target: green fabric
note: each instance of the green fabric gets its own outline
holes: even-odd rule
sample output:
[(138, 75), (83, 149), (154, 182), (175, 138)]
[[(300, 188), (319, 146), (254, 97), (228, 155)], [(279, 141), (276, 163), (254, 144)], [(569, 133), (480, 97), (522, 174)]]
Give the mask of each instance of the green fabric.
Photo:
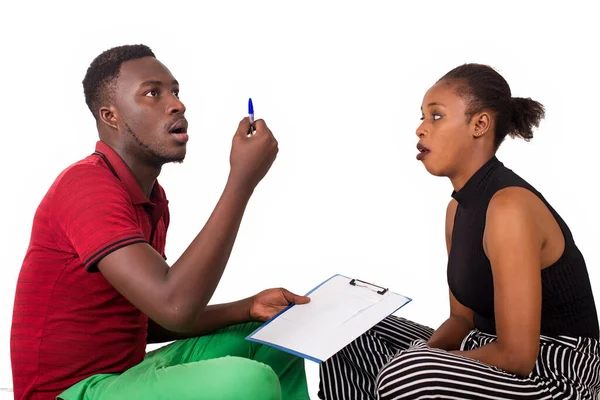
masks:
[(61, 394), (57, 399), (68, 400), (133, 400), (137, 399), (152, 400), (189, 400), (246, 400), (250, 399), (263, 400), (309, 400), (303, 359), (270, 347), (245, 340), (245, 337), (257, 328), (259, 324), (247, 323), (226, 328), (211, 335), (177, 341), (147, 354), (142, 362), (121, 374), (103, 374), (90, 377), (76, 384)]

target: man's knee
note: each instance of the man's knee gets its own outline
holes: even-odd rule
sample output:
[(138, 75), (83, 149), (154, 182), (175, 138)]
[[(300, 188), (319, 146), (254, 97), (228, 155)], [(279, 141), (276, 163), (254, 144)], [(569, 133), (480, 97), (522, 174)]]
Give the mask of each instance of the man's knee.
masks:
[(251, 360), (250, 359), (237, 359), (235, 369), (232, 368), (231, 372), (236, 378), (236, 382), (235, 395), (231, 399), (255, 398), (269, 400), (281, 400), (281, 389), (279, 379), (277, 375), (272, 368), (265, 364)]

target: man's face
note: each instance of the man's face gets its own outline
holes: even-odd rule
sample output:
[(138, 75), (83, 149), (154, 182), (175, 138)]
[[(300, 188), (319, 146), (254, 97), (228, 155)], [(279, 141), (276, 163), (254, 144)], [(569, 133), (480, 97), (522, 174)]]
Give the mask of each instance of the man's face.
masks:
[(184, 116), (185, 106), (179, 99), (179, 85), (170, 72), (163, 64), (153, 57), (145, 57), (124, 62), (120, 69), (120, 73), (116, 83), (114, 100), (118, 115), (118, 125), (123, 137), (123, 143), (129, 152), (141, 161), (146, 161), (158, 166), (171, 162), (182, 162), (185, 157), (188, 138), (187, 131), (187, 122)]

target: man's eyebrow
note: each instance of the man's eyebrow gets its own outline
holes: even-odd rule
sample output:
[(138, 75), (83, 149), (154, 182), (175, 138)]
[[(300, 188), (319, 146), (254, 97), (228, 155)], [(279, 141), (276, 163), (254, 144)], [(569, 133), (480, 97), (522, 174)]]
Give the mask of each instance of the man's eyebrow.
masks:
[[(163, 82), (158, 80), (149, 80), (142, 82), (140, 85), (140, 87), (147, 86), (162, 86), (163, 84)], [(174, 79), (171, 83), (172, 86), (177, 86), (179, 85), (178, 81)]]

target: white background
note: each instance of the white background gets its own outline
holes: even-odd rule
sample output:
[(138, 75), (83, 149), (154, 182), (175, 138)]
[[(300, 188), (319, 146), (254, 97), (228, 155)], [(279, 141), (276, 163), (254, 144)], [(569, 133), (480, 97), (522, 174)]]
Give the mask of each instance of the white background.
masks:
[[(448, 305), (445, 273), (444, 214), (452, 189), (449, 180), (430, 176), (415, 158), (415, 128), (419, 125), (421, 99), (427, 89), (448, 70), (465, 62), (492, 64), (508, 81), (515, 96), (530, 97), (545, 104), (548, 114), (531, 143), (508, 139), (497, 154), (501, 160), (540, 190), (568, 223), (586, 259), (597, 302), (600, 307), (600, 255), (597, 242), (600, 232), (597, 198), (599, 129), (598, 124), (599, 63), (596, 54), (600, 33), (594, 4), (572, 1), (551, 5), (545, 1), (493, 2), (391, 2), (260, 1), (191, 3), (123, 0), (95, 2), (3, 2), (0, 28), (1, 112), (1, 245), (0, 362), (0, 387), (11, 388), (9, 337), (15, 283), (28, 243), (34, 211), (56, 175), (69, 164), (91, 153), (97, 138), (94, 121), (85, 104), (81, 82), (89, 63), (102, 51), (119, 44), (147, 43), (181, 83), (181, 97), (187, 106), (191, 132), (187, 158), (182, 165), (166, 165), (159, 179), (170, 200), (172, 220), (167, 243), (169, 260), (174, 262), (205, 223), (223, 188), (228, 171), (229, 146), (238, 121), (245, 116), (248, 97), (253, 97), (257, 118), (264, 118), (281, 144), (278, 158), (250, 201), (232, 256), (212, 302), (233, 301), (272, 286), (283, 286), (302, 294), (335, 272), (384, 285), (415, 300), (397, 314), (435, 327), (447, 317)], [(316, 363), (307, 362), (308, 381), (314, 399), (318, 380)]]

